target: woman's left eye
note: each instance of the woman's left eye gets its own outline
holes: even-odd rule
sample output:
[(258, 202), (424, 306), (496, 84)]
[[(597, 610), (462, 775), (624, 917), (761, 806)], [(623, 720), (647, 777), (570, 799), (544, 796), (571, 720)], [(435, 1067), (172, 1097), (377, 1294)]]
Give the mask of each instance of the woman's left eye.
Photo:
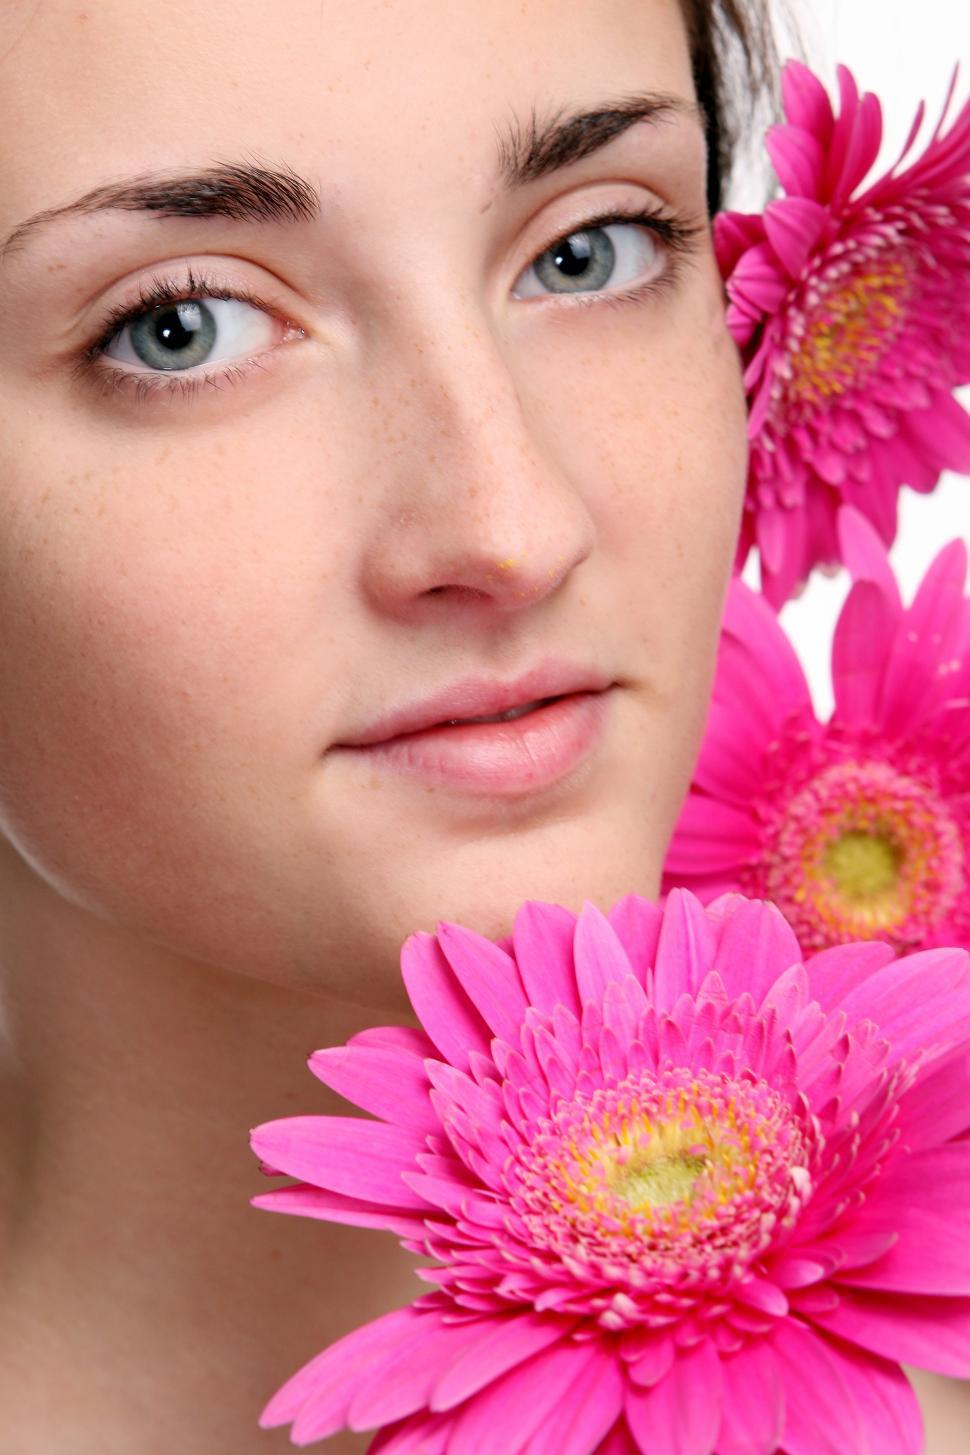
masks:
[(672, 219), (647, 213), (635, 216), (608, 216), (594, 219), (557, 240), (534, 259), (520, 275), (513, 290), (513, 297), (526, 298), (569, 295), (635, 287), (638, 292), (671, 279), (675, 252), (684, 248), (688, 231)]

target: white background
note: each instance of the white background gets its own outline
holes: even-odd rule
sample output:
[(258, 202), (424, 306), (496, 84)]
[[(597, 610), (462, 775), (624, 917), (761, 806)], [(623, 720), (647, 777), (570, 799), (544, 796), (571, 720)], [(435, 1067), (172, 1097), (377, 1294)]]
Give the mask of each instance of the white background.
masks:
[[(804, 58), (834, 92), (836, 63), (843, 62), (853, 70), (860, 89), (875, 91), (883, 105), (885, 131), (883, 152), (872, 175), (886, 169), (898, 156), (920, 100), (927, 101), (927, 136), (937, 122), (955, 62), (961, 61), (961, 73), (950, 115), (970, 96), (970, 0), (789, 0), (789, 7), (799, 24)], [(970, 477), (945, 475), (934, 492), (926, 497), (904, 488), (900, 497), (899, 532), (890, 556), (907, 602), (934, 554), (957, 535), (970, 542)], [(783, 608), (781, 619), (806, 669), (819, 715), (828, 717), (832, 704), (829, 668), (830, 635), (848, 587), (844, 571), (832, 580), (815, 573), (802, 597)], [(743, 576), (754, 587), (759, 580), (754, 556)], [(734, 205), (759, 207), (748, 198), (739, 198)], [(781, 40), (782, 55), (793, 53), (791, 45)], [(970, 407), (969, 388), (960, 397)], [(920, 154), (919, 141), (911, 156)]]

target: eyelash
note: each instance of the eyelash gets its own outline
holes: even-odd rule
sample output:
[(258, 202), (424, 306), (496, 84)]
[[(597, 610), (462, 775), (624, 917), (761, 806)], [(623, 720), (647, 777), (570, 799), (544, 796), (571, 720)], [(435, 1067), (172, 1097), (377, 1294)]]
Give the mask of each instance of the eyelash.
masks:
[[(130, 392), (140, 404), (159, 394), (170, 397), (193, 398), (203, 386), (221, 388), (223, 383), (237, 383), (253, 368), (266, 369), (256, 357), (203, 374), (154, 373), (118, 369), (98, 362), (125, 327), (156, 308), (202, 298), (243, 301), (271, 315), (277, 311), (246, 285), (225, 286), (203, 271), (194, 273), (190, 265), (184, 283), (156, 276), (140, 287), (138, 298), (131, 304), (117, 306), (108, 313), (98, 337), (84, 349), (73, 372), (94, 383), (105, 396)], [(695, 249), (696, 241), (704, 228), (659, 209), (631, 212), (613, 208), (581, 222), (555, 238), (533, 258), (533, 262), (555, 244), (582, 231), (590, 231), (616, 224), (642, 225), (652, 231), (664, 243), (669, 262), (660, 278), (619, 291), (545, 295), (549, 298), (569, 297), (568, 307), (624, 306), (675, 287), (681, 278), (684, 262)]]

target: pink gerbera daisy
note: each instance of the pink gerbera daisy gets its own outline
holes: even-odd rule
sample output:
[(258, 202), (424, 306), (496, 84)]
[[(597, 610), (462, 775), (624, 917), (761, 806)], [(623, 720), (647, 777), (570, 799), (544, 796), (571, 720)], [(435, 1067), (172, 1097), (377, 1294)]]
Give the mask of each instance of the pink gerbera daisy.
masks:
[(667, 855), (666, 884), (686, 884), (707, 900), (729, 888), (771, 899), (782, 909), (806, 950), (858, 938), (883, 938), (898, 950), (945, 944), (970, 945), (970, 602), (963, 594), (968, 552), (955, 540), (933, 561), (910, 607), (904, 610), (884, 549), (870, 525), (847, 508), (839, 516), (843, 551), (856, 579), (841, 613), (832, 642), (833, 715), (826, 724), (816, 719), (804, 674), (777, 617), (765, 601), (736, 580), (731, 584), (707, 729), (692, 786)]
[(435, 1290), (343, 1338), (296, 1372), (262, 1412), (264, 1428), (291, 1423), (293, 1443), (305, 1445), (342, 1429), (382, 1428), (370, 1448), (388, 1455), (726, 1455), (917, 1455), (923, 1445), (920, 1412), (899, 1360), (959, 1376), (970, 1376), (970, 1140), (958, 1140), (970, 1121), (970, 960), (962, 950), (934, 950), (899, 960), (880, 942), (837, 947), (803, 963), (797, 940), (775, 907), (730, 895), (706, 909), (687, 891), (673, 891), (663, 909), (631, 895), (606, 916), (588, 905), (579, 917), (553, 905), (525, 904), (507, 949), (453, 924), (409, 940), (401, 957), (408, 994), (425, 1030), (378, 1028), (309, 1058), (317, 1077), (377, 1118), (304, 1116), (269, 1122), (251, 1135), (265, 1169), (302, 1180), (253, 1199), (262, 1208), (390, 1230), (437, 1264), (417, 1271)]
[(782, 74), (786, 123), (770, 130), (767, 146), (786, 195), (769, 204), (763, 215), (723, 214), (715, 220), (715, 242), (729, 297), (728, 323), (742, 351), (749, 402), (750, 470), (739, 562), (755, 542), (759, 548), (763, 593), (778, 607), (818, 563), (838, 559), (834, 517), (840, 502), (854, 505), (871, 520), (888, 546), (895, 536), (898, 488), (932, 489), (944, 468), (970, 473), (970, 420), (951, 392), (970, 379), (970, 102), (944, 134), (942, 117), (924, 153), (905, 170), (899, 170), (923, 122), (922, 105), (899, 163), (864, 191), (857, 191), (876, 159), (883, 135), (879, 99), (859, 94), (850, 70), (838, 68), (841, 110), (837, 118), (821, 82), (802, 64), (790, 61)]

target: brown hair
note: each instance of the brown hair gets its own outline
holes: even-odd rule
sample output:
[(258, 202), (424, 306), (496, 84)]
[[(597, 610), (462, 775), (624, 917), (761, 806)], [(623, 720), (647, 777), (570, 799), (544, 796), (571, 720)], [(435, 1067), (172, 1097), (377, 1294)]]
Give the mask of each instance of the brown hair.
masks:
[(708, 200), (711, 216), (721, 208), (737, 147), (760, 102), (774, 110), (776, 102), (777, 59), (767, 0), (681, 0), (688, 28), (695, 87), (708, 121)]

